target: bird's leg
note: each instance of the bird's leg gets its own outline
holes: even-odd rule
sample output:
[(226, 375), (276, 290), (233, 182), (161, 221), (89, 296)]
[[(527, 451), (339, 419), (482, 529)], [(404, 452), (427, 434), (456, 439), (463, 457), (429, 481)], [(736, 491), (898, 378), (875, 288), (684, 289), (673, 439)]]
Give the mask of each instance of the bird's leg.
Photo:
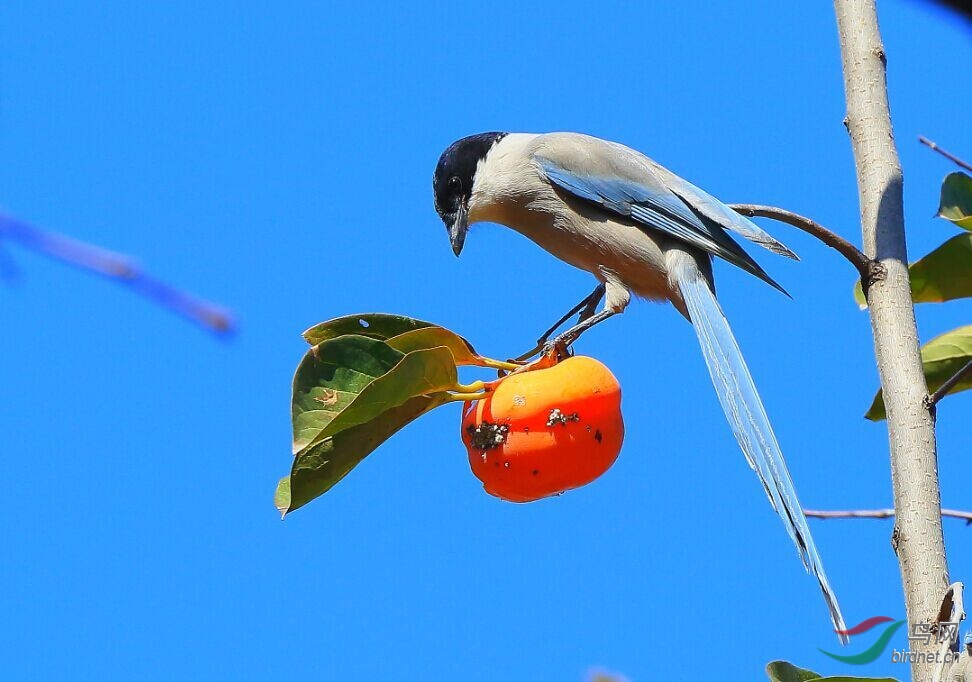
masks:
[(555, 348), (560, 355), (566, 355), (566, 350), (571, 344), (577, 340), (582, 333), (590, 328), (616, 314), (618, 311), (608, 308), (594, 315), (572, 327), (558, 336), (544, 347), (545, 352)]
[(592, 293), (583, 299), (541, 335), (534, 348), (515, 359), (515, 361), (522, 361), (535, 355), (545, 348), (549, 339), (553, 332), (574, 315), (579, 312), (578, 325), (593, 317), (595, 309), (605, 294), (605, 287), (604, 283), (599, 283)]
[[(596, 309), (605, 295), (606, 287), (604, 283), (600, 283), (586, 300), (586, 304), (579, 314), (578, 323), (579, 324), (593, 317)], [(553, 330), (544, 338), (545, 341)]]
[(594, 315), (594, 311), (605, 294), (605, 284), (599, 283), (592, 293), (583, 299), (541, 335), (537, 342), (538, 349), (543, 347), (553, 333), (558, 328), (572, 316), (579, 312), (578, 324), (582, 323)]

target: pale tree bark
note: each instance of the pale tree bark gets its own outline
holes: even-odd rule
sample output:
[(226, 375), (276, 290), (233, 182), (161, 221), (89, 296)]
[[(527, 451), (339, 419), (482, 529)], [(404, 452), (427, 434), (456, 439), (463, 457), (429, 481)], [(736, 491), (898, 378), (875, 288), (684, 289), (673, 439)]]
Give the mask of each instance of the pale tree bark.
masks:
[[(926, 403), (928, 390), (922, 370), (917, 330), (910, 290), (904, 228), (901, 169), (892, 132), (886, 85), (885, 55), (879, 31), (874, 0), (835, 0), (847, 104), (846, 124), (852, 142), (857, 171), (864, 251), (883, 266), (883, 276), (871, 282), (867, 293), (878, 368), (886, 406), (896, 523), (891, 541), (899, 561), (909, 624), (934, 622), (948, 584), (941, 516), (934, 415)], [(924, 682), (932, 678), (934, 663), (914, 663), (911, 679)]]

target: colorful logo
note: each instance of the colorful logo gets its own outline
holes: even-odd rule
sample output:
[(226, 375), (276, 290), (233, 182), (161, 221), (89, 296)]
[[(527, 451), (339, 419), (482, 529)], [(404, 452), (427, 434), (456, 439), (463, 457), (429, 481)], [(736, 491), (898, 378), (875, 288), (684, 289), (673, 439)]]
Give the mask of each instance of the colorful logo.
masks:
[(852, 628), (841, 631), (836, 631), (838, 635), (855, 636), (866, 632), (881, 624), (891, 622), (891, 625), (887, 626), (877, 640), (868, 648), (860, 653), (853, 655), (840, 655), (819, 649), (824, 654), (836, 660), (853, 665), (861, 665), (873, 662), (884, 652), (891, 638), (895, 633), (905, 622), (904, 620), (896, 621), (886, 616), (876, 616), (867, 619)]

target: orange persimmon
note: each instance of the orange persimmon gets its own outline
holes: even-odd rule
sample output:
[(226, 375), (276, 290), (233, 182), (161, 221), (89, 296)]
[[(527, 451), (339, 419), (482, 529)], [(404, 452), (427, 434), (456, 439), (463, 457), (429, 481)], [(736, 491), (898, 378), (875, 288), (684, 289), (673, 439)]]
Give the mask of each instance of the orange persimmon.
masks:
[(461, 436), (467, 449), (471, 468), (488, 493), (512, 502), (529, 502), (588, 484), (607, 471), (617, 458), (623, 441), (624, 429), (620, 407), (621, 392), (619, 383), (606, 366), (591, 357), (573, 356), (547, 368), (513, 373), (496, 382), (485, 398), (464, 404)]

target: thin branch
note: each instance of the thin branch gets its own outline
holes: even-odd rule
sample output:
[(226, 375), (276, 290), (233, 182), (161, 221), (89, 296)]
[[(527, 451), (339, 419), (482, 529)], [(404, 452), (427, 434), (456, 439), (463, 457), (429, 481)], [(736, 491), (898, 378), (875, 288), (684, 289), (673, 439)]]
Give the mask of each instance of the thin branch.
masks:
[[(831, 519), (860, 518), (869, 519), (886, 519), (895, 517), (895, 509), (886, 509), (860, 510), (842, 510), (828, 511), (804, 509), (804, 513), (808, 518)], [(972, 525), (972, 512), (949, 509), (941, 509), (941, 516), (963, 520), (968, 525)]]
[(960, 158), (943, 149), (934, 142), (923, 136), (919, 136), (919, 141), (932, 149), (959, 166), (967, 170), (972, 171), (972, 165), (971, 165)]
[(126, 286), (146, 298), (218, 334), (227, 334), (235, 331), (235, 322), (229, 312), (216, 305), (174, 287), (158, 279), (141, 269), (137, 263), (127, 256), (100, 248), (55, 232), (45, 230), (0, 213), (0, 239), (7, 238), (37, 252), (83, 270), (97, 274)]
[(21, 275), (20, 269), (4, 243), (0, 240), (0, 279), (4, 284), (11, 285), (17, 284), (20, 279)]
[(854, 245), (840, 236), (808, 218), (784, 209), (770, 206), (747, 204), (731, 204), (730, 208), (747, 217), (761, 217), (770, 218), (788, 224), (804, 231), (813, 236), (828, 246), (835, 249), (849, 261), (859, 272), (865, 291), (870, 282), (874, 279), (878, 263), (868, 257)]
[(930, 409), (934, 408), (940, 400), (946, 396), (966, 375), (972, 374), (972, 359), (942, 384), (941, 387), (928, 397), (926, 401), (926, 406)]

